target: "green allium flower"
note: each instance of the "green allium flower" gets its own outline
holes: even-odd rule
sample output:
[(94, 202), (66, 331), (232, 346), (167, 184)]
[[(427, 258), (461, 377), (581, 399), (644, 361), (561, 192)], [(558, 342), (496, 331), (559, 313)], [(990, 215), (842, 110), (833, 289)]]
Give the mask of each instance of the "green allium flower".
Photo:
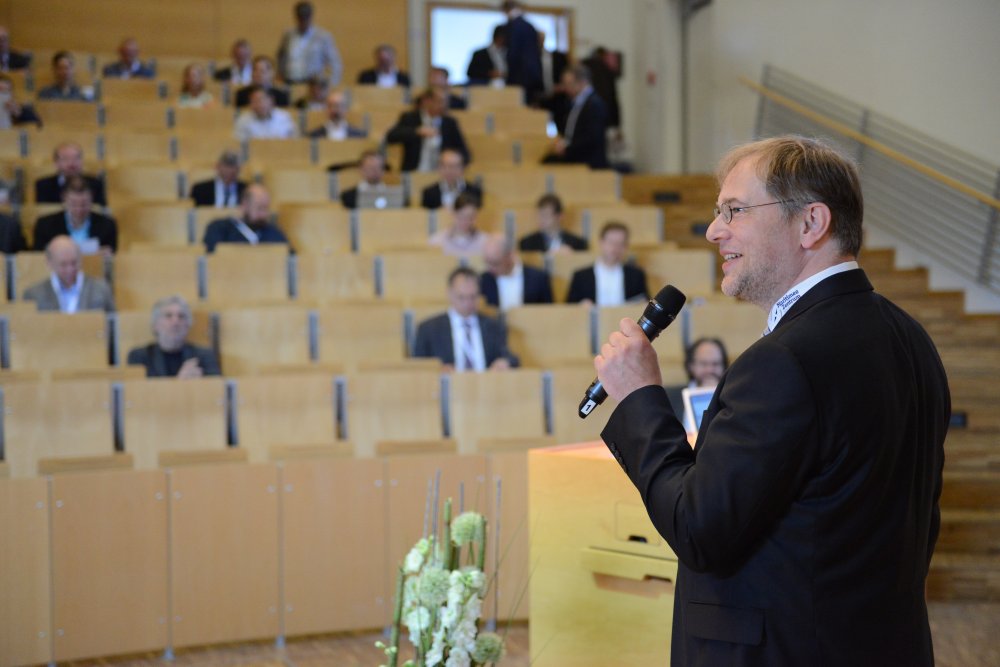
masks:
[(499, 662), (503, 656), (504, 652), (504, 646), (502, 637), (494, 633), (483, 632), (479, 634), (475, 641), (475, 646), (471, 655), (474, 661), (481, 664), (494, 663)]
[(449, 586), (450, 573), (438, 567), (427, 567), (422, 571), (417, 581), (417, 594), (422, 605), (430, 607), (442, 606), (447, 600)]
[(473, 512), (465, 512), (454, 519), (451, 525), (451, 537), (452, 541), (455, 545), (460, 547), (472, 542), (482, 542), (484, 538), (485, 528), (485, 522), (484, 518), (481, 514)]

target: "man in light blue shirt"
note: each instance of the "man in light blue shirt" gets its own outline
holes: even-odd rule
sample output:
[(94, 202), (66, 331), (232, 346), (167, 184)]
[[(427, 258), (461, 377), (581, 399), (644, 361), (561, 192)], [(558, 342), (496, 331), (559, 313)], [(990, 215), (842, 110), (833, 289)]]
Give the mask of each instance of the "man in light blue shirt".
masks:
[(81, 251), (75, 242), (67, 235), (59, 235), (51, 240), (45, 250), (47, 263), (50, 270), (50, 276), (25, 290), (23, 294), (23, 301), (35, 301), (38, 311), (57, 311), (65, 313), (73, 313), (84, 310), (103, 310), (110, 312), (115, 310), (114, 300), (109, 286), (103, 279), (84, 275), (82, 270)]

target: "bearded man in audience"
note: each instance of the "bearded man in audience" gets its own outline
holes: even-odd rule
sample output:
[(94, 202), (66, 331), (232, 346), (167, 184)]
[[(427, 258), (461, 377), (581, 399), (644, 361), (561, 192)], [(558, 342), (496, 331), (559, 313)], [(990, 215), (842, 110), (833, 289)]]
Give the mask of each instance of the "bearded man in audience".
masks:
[(102, 206), (107, 206), (104, 181), (99, 178), (83, 173), (84, 152), (81, 146), (74, 142), (65, 142), (58, 145), (53, 152), (53, 160), (56, 170), (54, 175), (37, 179), (35, 183), (35, 203), (61, 203), (61, 195), (67, 179), (76, 176), (82, 177), (91, 191), (93, 203)]
[(226, 218), (213, 221), (206, 228), (203, 238), (207, 253), (213, 253), (218, 243), (232, 243), (256, 245), (262, 243), (279, 243), (288, 244), (288, 239), (278, 226), (273, 223), (271, 210), (269, 193), (263, 185), (253, 183), (245, 189), (242, 201), (242, 216), (238, 218)]

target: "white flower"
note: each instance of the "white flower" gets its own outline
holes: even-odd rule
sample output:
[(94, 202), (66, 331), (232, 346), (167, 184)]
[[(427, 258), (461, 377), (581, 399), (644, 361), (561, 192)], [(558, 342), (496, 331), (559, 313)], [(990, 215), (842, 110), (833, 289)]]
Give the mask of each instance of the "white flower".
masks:
[(448, 658), (445, 664), (445, 667), (470, 667), (471, 661), (469, 653), (465, 651), (453, 649)]
[(417, 607), (404, 616), (403, 622), (409, 630), (409, 635), (411, 642), (415, 645), (419, 645), (421, 634), (430, 627), (431, 615), (427, 608)]
[(430, 542), (427, 538), (423, 538), (417, 542), (404, 559), (404, 572), (408, 574), (414, 574), (420, 571), (431, 548)]
[(443, 654), (445, 647), (445, 629), (440, 627), (433, 632), (432, 645), (425, 657), (425, 663), (426, 667), (433, 667), (443, 662)]

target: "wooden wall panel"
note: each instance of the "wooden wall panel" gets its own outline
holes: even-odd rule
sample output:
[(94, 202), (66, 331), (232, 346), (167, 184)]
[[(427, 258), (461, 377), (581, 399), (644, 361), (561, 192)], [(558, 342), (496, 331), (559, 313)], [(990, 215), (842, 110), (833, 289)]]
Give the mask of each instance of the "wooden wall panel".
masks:
[(51, 662), (50, 579), (48, 501), (48, 483), (42, 478), (28, 479), (0, 479), (0, 585), (0, 665), (21, 665)]
[[(240, 36), (249, 39), (256, 53), (275, 54), (282, 32), (292, 26), (292, 0), (277, 2), (270, 0), (172, 0), (168, 2), (121, 0), (93, 0), (83, 3), (72, 0), (8, 0), (0, 5), (0, 19), (5, 20), (11, 32), (13, 47), (24, 49), (51, 49), (62, 48), (112, 54), (123, 36), (132, 35), (139, 41), (143, 56), (188, 55), (209, 58), (222, 58), (228, 54), (230, 44)], [(407, 0), (368, 0), (362, 3), (338, 2), (334, 0), (314, 0), (316, 24), (332, 33), (344, 60), (346, 83), (353, 83), (359, 70), (371, 66), (374, 45), (385, 42), (396, 46), (400, 68), (407, 69)]]
[(60, 475), (53, 478), (52, 543), (55, 641), (54, 660), (61, 661), (115, 654), (161, 650), (167, 646), (167, 522), (166, 479), (163, 471), (114, 471), (97, 473)]

